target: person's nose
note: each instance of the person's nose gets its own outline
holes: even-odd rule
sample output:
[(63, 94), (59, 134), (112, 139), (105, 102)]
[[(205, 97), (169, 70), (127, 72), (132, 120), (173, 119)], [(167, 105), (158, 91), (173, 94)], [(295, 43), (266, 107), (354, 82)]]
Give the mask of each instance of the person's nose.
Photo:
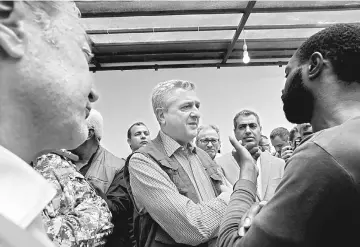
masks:
[(99, 99), (99, 95), (98, 94), (94, 88), (92, 88), (88, 96), (89, 101), (92, 103), (98, 100)]
[(251, 132), (251, 130), (249, 126), (247, 125), (245, 129), (245, 133), (248, 134), (252, 133)]
[(194, 118), (199, 119), (201, 117), (200, 110), (196, 107), (194, 106), (190, 114), (191, 117)]

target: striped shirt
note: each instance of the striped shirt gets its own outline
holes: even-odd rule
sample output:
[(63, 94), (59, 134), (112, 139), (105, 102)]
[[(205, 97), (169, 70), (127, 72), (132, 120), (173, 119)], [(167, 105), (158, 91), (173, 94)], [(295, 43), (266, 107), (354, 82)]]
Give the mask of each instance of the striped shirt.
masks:
[(130, 182), (137, 207), (140, 212), (146, 209), (151, 216), (176, 242), (191, 245), (198, 245), (208, 241), (217, 236), (220, 223), (225, 213), (226, 208), (229, 201), (230, 192), (223, 192), (216, 198), (211, 182), (194, 149), (189, 143), (187, 147), (183, 147), (160, 130), (160, 135), (166, 154), (173, 160), (177, 160), (186, 172), (193, 184), (199, 197), (200, 203), (195, 203), (190, 199), (180, 194), (177, 188), (166, 173), (151, 159), (139, 153), (134, 154), (129, 162)]

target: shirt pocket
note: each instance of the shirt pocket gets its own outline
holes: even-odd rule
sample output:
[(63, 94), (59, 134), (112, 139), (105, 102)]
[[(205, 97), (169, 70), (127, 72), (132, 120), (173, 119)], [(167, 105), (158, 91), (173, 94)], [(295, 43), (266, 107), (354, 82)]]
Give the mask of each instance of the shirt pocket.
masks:
[(184, 196), (187, 196), (188, 190), (186, 185), (181, 177), (178, 169), (167, 168), (163, 168), (163, 169), (168, 175), (172, 182), (174, 183), (177, 188), (179, 193)]

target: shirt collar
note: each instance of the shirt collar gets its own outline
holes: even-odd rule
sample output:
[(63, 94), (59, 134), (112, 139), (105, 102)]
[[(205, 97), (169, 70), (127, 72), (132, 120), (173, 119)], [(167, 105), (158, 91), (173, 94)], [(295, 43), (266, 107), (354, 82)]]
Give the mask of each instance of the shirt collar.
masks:
[(182, 146), (172, 138), (166, 134), (161, 130), (160, 131), (160, 137), (164, 146), (164, 148), (168, 156), (169, 157), (174, 154), (177, 150), (188, 150), (189, 152), (196, 153), (196, 148), (192, 143), (188, 143), (184, 146)]

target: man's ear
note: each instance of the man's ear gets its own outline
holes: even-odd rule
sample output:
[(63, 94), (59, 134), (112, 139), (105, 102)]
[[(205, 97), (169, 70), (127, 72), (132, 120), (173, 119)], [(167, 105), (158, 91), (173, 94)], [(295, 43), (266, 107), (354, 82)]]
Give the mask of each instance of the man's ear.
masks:
[(308, 72), (308, 76), (310, 80), (312, 80), (319, 76), (322, 70), (324, 63), (322, 54), (319, 52), (314, 52), (311, 56), (309, 61)]
[(156, 111), (156, 115), (157, 119), (160, 124), (165, 124), (164, 108), (157, 108)]
[(88, 138), (87, 139), (89, 140), (93, 138), (95, 134), (94, 130), (93, 129), (89, 129), (88, 132)]
[(13, 58), (20, 58), (24, 55), (25, 51), (25, 36), (23, 24), (24, 20), (24, 16), (25, 10), (23, 1), (0, 1), (0, 49), (4, 51), (6, 55), (7, 55)]
[(131, 139), (128, 138), (127, 141), (127, 142), (130, 146), (131, 142)]

